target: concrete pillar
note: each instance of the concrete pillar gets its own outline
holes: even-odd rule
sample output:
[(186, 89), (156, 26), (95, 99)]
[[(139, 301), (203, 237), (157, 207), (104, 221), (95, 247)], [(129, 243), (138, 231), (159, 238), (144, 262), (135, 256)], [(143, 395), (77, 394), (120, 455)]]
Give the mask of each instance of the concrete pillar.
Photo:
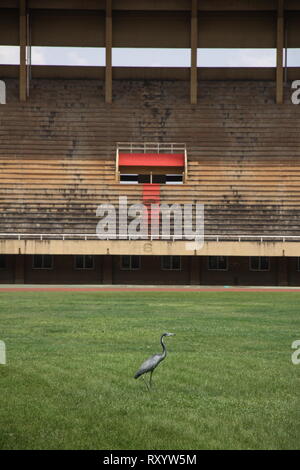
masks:
[(14, 283), (17, 284), (24, 284), (25, 280), (25, 256), (23, 255), (17, 255), (15, 256), (14, 275)]
[(102, 257), (103, 263), (102, 280), (103, 284), (107, 284), (108, 285), (113, 284), (113, 257), (110, 255), (105, 255)]
[(200, 283), (200, 270), (199, 261), (200, 257), (196, 256), (192, 256), (190, 259), (190, 284), (193, 285), (199, 285)]
[(277, 281), (279, 286), (287, 286), (289, 285), (288, 278), (288, 258), (286, 257), (279, 257), (277, 261)]

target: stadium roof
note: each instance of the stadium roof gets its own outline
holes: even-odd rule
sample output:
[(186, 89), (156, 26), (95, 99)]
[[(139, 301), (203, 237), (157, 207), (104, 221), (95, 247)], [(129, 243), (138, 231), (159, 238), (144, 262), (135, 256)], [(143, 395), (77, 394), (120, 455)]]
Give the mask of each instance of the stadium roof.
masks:
[[(19, 74), (20, 78), (20, 96), (22, 100), (26, 99), (25, 87), (29, 77), (30, 55), (29, 46), (68, 47), (102, 47), (106, 49), (106, 66), (101, 68), (80, 70), (70, 67), (32, 68), (32, 76), (51, 76), (59, 78), (105, 78), (107, 91), (106, 102), (112, 102), (112, 78), (152, 78), (191, 79), (191, 103), (197, 103), (197, 84), (198, 76), (197, 48), (277, 48), (277, 69), (245, 73), (238, 71), (213, 71), (212, 75), (207, 74), (207, 78), (226, 78), (226, 73), (231, 78), (241, 78), (274, 79), (276, 74), (277, 88), (277, 103), (282, 102), (283, 74), (284, 65), (283, 52), (285, 48), (300, 48), (300, 1), (294, 0), (115, 0), (2, 0), (0, 10), (0, 45), (21, 45)], [(184, 70), (169, 70), (166, 74), (162, 67), (155, 71), (139, 70), (135, 68), (118, 71), (112, 66), (112, 48), (191, 48), (191, 67)], [(0, 67), (0, 74), (3, 78), (16, 75), (18, 68), (9, 66)], [(293, 71), (290, 77), (294, 78)]]

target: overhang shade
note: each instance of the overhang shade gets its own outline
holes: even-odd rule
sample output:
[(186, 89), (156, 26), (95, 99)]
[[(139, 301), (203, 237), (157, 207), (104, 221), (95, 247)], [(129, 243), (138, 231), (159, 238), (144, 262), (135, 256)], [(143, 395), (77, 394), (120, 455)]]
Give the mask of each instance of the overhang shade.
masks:
[(126, 167), (130, 166), (139, 167), (185, 167), (185, 157), (184, 153), (146, 153), (119, 153), (119, 166)]

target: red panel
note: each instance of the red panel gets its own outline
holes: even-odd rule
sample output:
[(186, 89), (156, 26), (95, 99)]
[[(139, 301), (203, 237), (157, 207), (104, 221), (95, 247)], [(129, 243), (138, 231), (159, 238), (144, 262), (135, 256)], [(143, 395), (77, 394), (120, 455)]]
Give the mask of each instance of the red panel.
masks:
[(159, 216), (160, 218), (159, 210), (155, 209), (156, 208), (151, 208), (151, 204), (159, 204), (160, 202), (160, 185), (158, 184), (143, 184), (143, 202), (146, 207), (147, 207), (148, 223), (148, 229), (150, 230), (151, 223), (151, 219), (154, 224), (159, 224)]
[(119, 156), (119, 166), (140, 166), (155, 167), (159, 166), (170, 167), (184, 167), (184, 154), (171, 154), (133, 153), (120, 153)]
[(143, 201), (147, 201), (152, 200), (150, 201), (155, 202), (159, 203), (160, 199), (160, 185), (158, 184), (154, 184), (147, 183), (143, 184)]

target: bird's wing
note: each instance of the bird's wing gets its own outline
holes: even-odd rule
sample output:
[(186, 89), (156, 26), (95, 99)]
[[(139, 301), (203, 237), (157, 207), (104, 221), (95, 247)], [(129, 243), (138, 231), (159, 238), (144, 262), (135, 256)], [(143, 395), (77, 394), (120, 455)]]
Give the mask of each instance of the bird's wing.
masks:
[(160, 354), (156, 354), (152, 356), (145, 361), (144, 361), (135, 375), (135, 377), (138, 377), (144, 373), (145, 373), (152, 370), (153, 369), (157, 366), (161, 359), (161, 355)]

